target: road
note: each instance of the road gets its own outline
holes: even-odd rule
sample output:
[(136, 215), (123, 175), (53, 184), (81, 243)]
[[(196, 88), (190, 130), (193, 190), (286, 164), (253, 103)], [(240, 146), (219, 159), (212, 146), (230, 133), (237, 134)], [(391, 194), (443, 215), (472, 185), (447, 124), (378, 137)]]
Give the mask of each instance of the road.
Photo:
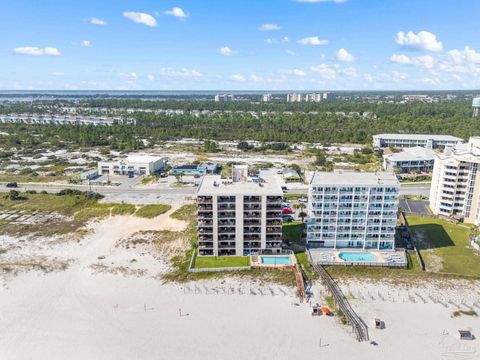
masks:
[[(178, 200), (193, 196), (197, 189), (193, 187), (183, 187), (173, 188), (169, 187), (157, 188), (146, 187), (96, 186), (92, 186), (91, 190), (106, 196), (108, 200), (124, 201), (130, 203), (156, 203), (159, 199), (176, 200), (173, 202), (178, 202)], [(16, 188), (20, 191), (31, 190), (53, 192), (57, 192), (66, 188), (78, 189), (84, 191), (90, 190), (89, 185), (60, 184), (22, 183)], [(429, 196), (430, 184), (416, 184), (414, 185), (401, 185), (400, 195), (418, 195)], [(304, 187), (289, 188), (286, 193), (307, 194), (308, 188)], [(5, 192), (12, 189), (0, 184), (0, 192)]]
[[(95, 186), (68, 184), (60, 184), (22, 183), (15, 189), (19, 191), (34, 190), (38, 192), (42, 191), (46, 191), (50, 193), (55, 193), (67, 188), (76, 189), (83, 191), (94, 191), (105, 196), (103, 202), (122, 202), (134, 204), (153, 204), (158, 203), (181, 204), (194, 195), (197, 189), (193, 187), (181, 187), (175, 188), (165, 187), (161, 188), (141, 187), (125, 187), (119, 186), (115, 187), (111, 186)], [(12, 190), (12, 188), (8, 188), (4, 185), (0, 185), (0, 192), (6, 192)]]

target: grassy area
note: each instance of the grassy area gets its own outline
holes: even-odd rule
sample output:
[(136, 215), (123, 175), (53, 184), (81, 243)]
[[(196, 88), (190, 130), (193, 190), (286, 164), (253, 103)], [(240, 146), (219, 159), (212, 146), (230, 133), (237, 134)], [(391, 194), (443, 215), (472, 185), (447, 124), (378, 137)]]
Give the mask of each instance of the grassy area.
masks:
[(480, 258), (469, 246), (469, 235), (474, 227), (464, 224), (454, 224), (442, 219), (437, 219), (431, 218), (406, 216), (411, 229), (414, 233), (417, 241), (417, 245), (425, 262), (427, 270), (440, 273), (445, 273), (454, 275), (480, 277)]
[(116, 204), (111, 210), (111, 214), (112, 216), (119, 215), (129, 215), (133, 214), (136, 210), (136, 206), (131, 204)]
[(171, 209), (171, 205), (159, 204), (155, 204), (151, 205), (145, 205), (136, 211), (134, 215), (140, 217), (148, 218), (152, 218), (156, 217), (165, 213)]
[(196, 211), (197, 207), (194, 203), (189, 205), (185, 205), (181, 207), (171, 214), (170, 217), (174, 219), (185, 221), (192, 221), (193, 218)]
[(143, 185), (147, 185), (152, 182), (152, 181), (156, 179), (155, 178), (154, 176), (146, 176), (148, 177), (144, 177), (141, 181), (142, 186)]
[(308, 196), (305, 194), (300, 194), (291, 193), (287, 193), (283, 194), (283, 196), (285, 199), (297, 199), (302, 198)]
[(289, 245), (305, 245), (302, 241), (302, 235), (304, 227), (304, 223), (297, 221), (293, 221), (295, 222), (287, 223), (283, 224), (282, 230), (282, 234), (283, 236), (287, 241)]
[(2, 174), (0, 177), (0, 183), (6, 183), (11, 182), (24, 183), (35, 182), (37, 183), (56, 182), (62, 181), (67, 182), (71, 177), (63, 176), (51, 176), (29, 175), (11, 174), (13, 175), (6, 174)]
[(300, 266), (304, 270), (308, 280), (313, 281), (317, 279), (318, 279), (319, 275), (315, 272), (313, 270), (312, 266), (309, 261), (307, 256), (305, 252), (301, 253), (296, 253), (295, 255), (297, 262)]
[(457, 310), (452, 313), (452, 317), (458, 317), (463, 315), (468, 316), (472, 316), (476, 317), (479, 315), (473, 310)]
[(194, 263), (194, 268), (210, 268), (231, 267), (244, 267), (250, 265), (250, 257), (248, 256), (196, 256)]

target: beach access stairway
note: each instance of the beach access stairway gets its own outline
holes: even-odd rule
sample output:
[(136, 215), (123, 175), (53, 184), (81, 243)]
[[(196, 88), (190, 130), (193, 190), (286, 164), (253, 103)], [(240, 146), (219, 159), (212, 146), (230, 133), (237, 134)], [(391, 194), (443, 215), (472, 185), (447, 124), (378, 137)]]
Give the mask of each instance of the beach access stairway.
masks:
[[(353, 332), (359, 342), (369, 340), (368, 329), (366, 325), (360, 317), (354, 311), (338, 285), (326, 270), (320, 265), (311, 262), (313, 268), (316, 273), (321, 277), (322, 281), (329, 291), (334, 299), (336, 305), (346, 317), (348, 322), (352, 327)], [(311, 256), (309, 256), (310, 260), (311, 261)]]
[(296, 282), (298, 295), (301, 301), (305, 300), (306, 296), (305, 285), (303, 276), (298, 264), (295, 264), (292, 269), (294, 273)]

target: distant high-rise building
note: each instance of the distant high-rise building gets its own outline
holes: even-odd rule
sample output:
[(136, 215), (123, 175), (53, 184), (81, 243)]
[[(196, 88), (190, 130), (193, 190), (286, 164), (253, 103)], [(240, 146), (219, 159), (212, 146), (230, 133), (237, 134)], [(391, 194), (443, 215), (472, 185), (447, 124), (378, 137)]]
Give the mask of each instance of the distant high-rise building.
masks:
[(272, 94), (263, 94), (262, 97), (262, 101), (265, 102), (270, 102), (272, 99)]
[(323, 100), (335, 100), (336, 96), (335, 93), (331, 92), (324, 92), (322, 96), (323, 98)]
[(323, 97), (321, 93), (314, 93), (310, 94), (307, 94), (305, 97), (305, 101), (308, 102), (321, 102)]
[(473, 110), (473, 116), (476, 117), (480, 116), (480, 97), (475, 97), (472, 102)]
[(223, 102), (234, 101), (234, 96), (231, 94), (222, 94), (220, 95), (215, 95), (215, 102)]
[(302, 94), (298, 93), (290, 93), (292, 94), (287, 94), (287, 102), (302, 102), (303, 99)]

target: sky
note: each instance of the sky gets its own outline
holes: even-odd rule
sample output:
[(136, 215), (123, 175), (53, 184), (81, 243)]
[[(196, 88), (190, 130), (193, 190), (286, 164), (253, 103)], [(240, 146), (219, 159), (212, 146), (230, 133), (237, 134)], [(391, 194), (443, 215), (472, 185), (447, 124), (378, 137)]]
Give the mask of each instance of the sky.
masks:
[(0, 89), (5, 90), (409, 90), (480, 89), (480, 0), (183, 0), (1, 0), (0, 5)]

